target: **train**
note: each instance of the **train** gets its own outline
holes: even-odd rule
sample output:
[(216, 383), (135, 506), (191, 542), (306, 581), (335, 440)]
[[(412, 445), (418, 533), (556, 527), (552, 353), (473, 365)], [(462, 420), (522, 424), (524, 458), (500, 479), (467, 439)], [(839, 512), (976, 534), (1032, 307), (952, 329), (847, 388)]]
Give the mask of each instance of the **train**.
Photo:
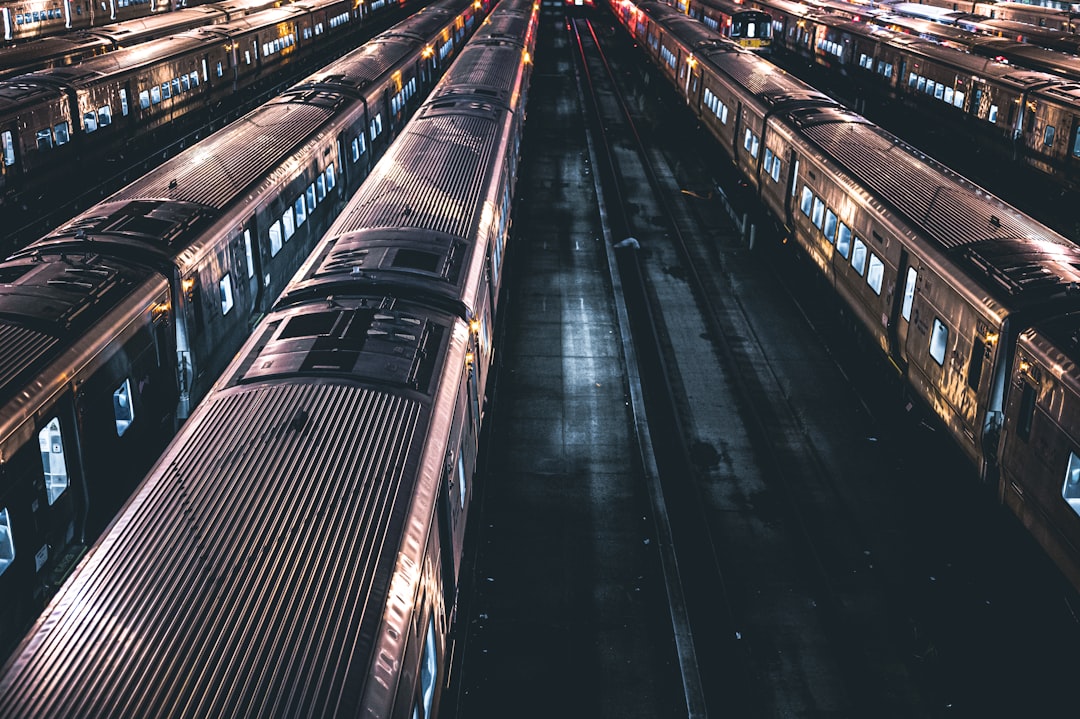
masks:
[(280, 4), (280, 0), (224, 0), (193, 7), (71, 32), (60, 35), (50, 35), (0, 46), (0, 79), (51, 67), (72, 65), (98, 55), (207, 25), (220, 24), (243, 17)]
[[(995, 149), (1006, 162), (1016, 162), (1030, 168), (1051, 183), (1071, 192), (1080, 189), (1080, 84), (1076, 80), (1019, 68), (878, 26), (814, 11), (790, 0), (749, 0), (748, 5), (770, 13), (773, 25), (772, 48), (803, 58), (816, 66), (845, 78), (860, 94), (872, 93), (913, 104), (938, 120), (985, 140), (985, 147)], [(692, 18), (722, 17), (725, 11), (712, 0), (672, 0)]]
[(514, 194), (539, 12), (534, 0), (503, 0), (495, 6), (448, 72), (339, 217), (117, 517), (0, 672), (0, 714), (8, 718), (51, 716), (351, 716), (422, 719), (438, 716), (455, 650), (463, 551), (476, 491), (474, 478), (505, 290)]
[(1080, 32), (1080, 3), (1064, 2), (1057, 0), (1046, 0), (1040, 3), (1010, 2), (995, 2), (983, 0), (976, 0), (972, 2), (955, 2), (951, 0), (929, 0), (925, 2), (910, 2), (906, 0), (895, 0), (882, 5), (889, 6), (900, 4), (921, 4), (944, 9), (948, 11), (1013, 22), (1070, 33)]
[[(712, 0), (709, 13), (696, 15), (699, 19), (712, 29), (747, 49), (768, 54), (772, 43), (773, 27), (771, 16), (760, 8), (749, 6), (741, 0)], [(688, 2), (683, 0), (683, 10), (689, 12)]]
[[(251, 14), (84, 60), (74, 66), (61, 66), (0, 80), (0, 210), (14, 216), (25, 206), (31, 214), (53, 204), (55, 188), (65, 186), (71, 195), (94, 187), (122, 157), (153, 155), (160, 146), (181, 136), (181, 132), (224, 123), (226, 112), (247, 98), (284, 89), (299, 76), (302, 68), (317, 69), (320, 59), (352, 49), (369, 26), (368, 19), (395, 6), (384, 1), (358, 5), (352, 0), (312, 0)], [(85, 186), (71, 182), (73, 172), (87, 179)]]
[(173, 6), (170, 0), (110, 0), (98, 2), (91, 0), (18, 0), (0, 4), (0, 31), (5, 42), (28, 40), (53, 35), (140, 18), (171, 11)]
[(612, 0), (617, 19), (713, 140), (719, 143), (778, 230), (817, 273), (857, 332), (895, 369), (899, 385), (915, 406), (922, 406), (953, 439), (980, 479), (1019, 519), (1055, 563), (1073, 589), (1080, 589), (1080, 328), (1080, 245), (1024, 214), (850, 110), (666, 4), (652, 1)]
[(272, 303), (452, 61), (490, 7), (475, 0), (441, 0), (331, 64), (0, 262), (0, 551), (0, 651), (9, 650), (127, 497)]

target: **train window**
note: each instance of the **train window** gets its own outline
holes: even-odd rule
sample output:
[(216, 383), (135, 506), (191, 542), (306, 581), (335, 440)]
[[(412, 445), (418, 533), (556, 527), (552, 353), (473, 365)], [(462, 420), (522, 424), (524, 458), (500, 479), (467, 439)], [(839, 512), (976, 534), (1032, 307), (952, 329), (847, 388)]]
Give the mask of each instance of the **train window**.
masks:
[(992, 105), (991, 104), (987, 120), (991, 123), (996, 123), (998, 115), (999, 110), (997, 105)]
[(779, 181), (781, 170), (781, 161), (778, 157), (774, 157), (774, 160), (771, 172), (771, 175), (775, 183)]
[(1052, 146), (1055, 133), (1055, 127), (1053, 126), (1047, 125), (1044, 132), (1044, 144), (1047, 148)]
[(190, 76), (185, 74), (179, 78), (182, 91), (188, 91), (191, 87), (191, 83)]
[(54, 126), (54, 134), (56, 145), (59, 146), (66, 144), (70, 140), (69, 125), (67, 121), (64, 121)]
[(199, 78), (198, 73), (193, 71), (189, 74), (190, 82), (190, 87), (194, 88), (198, 87), (199, 83)]
[[(1074, 131), (1074, 137), (1072, 151), (1072, 155), (1075, 157), (1080, 157), (1080, 126)], [(5, 156), (5, 163), (6, 161), (6, 154)]]
[(119, 388), (114, 391), (113, 396), (113, 405), (116, 431), (118, 436), (123, 436), (132, 423), (134, 416), (131, 388), (129, 379), (125, 379)]
[(824, 233), (829, 242), (833, 243), (835, 240), (837, 225), (837, 217), (831, 209), (826, 209), (824, 229)]
[(0, 575), (13, 563), (15, 555), (15, 550), (11, 528), (9, 512), (7, 508), (0, 509)]
[(54, 417), (49, 422), (39, 433), (38, 437), (44, 478), (47, 492), (48, 504), (52, 505), (68, 486), (68, 477), (59, 418)]
[(825, 204), (821, 198), (815, 196), (813, 199), (812, 218), (811, 218), (814, 225), (819, 229), (823, 228)]
[(253, 252), (251, 238), (251, 231), (248, 229), (244, 229), (244, 234), (245, 256), (246, 260), (247, 276), (249, 279), (253, 277), (254, 273)]
[(306, 189), (306, 198), (309, 215), (317, 206), (316, 191), (314, 182)]
[(872, 251), (870, 254), (868, 270), (866, 276), (867, 282), (877, 295), (881, 295), (884, 268), (883, 263)]
[(909, 74), (909, 79), (908, 84), (910, 88), (916, 87), (919, 77), (920, 76), (913, 72)]
[(464, 459), (464, 452), (459, 449), (457, 466), (459, 493), (459, 498), (460, 506), (464, 509), (467, 491), (466, 481), (466, 471)]
[(854, 239), (851, 261), (852, 266), (860, 276), (864, 275), (867, 251), (865, 243), (857, 235)]
[(913, 300), (917, 277), (917, 272), (913, 267), (909, 267), (905, 284), (903, 301), (901, 313), (904, 320), (910, 321), (910, 317), (913, 303)]
[(975, 337), (973, 343), (967, 371), (967, 382), (969, 387), (974, 390), (978, 389), (981, 377), (983, 362), (986, 352), (986, 345), (984, 341), (981, 337)]
[(163, 100), (171, 98), (172, 94), (170, 82), (166, 81), (160, 85), (161, 91), (161, 95)]
[(3, 160), (4, 166), (9, 166), (13, 165), (15, 161), (13, 140), (11, 131), (5, 131), (0, 134), (0, 149), (2, 149)]
[(840, 257), (844, 259), (848, 259), (848, 255), (851, 251), (851, 229), (841, 221), (840, 226), (836, 232), (836, 252), (840, 253)]
[(954, 92), (953, 88), (947, 87), (944, 92), (944, 102), (948, 104), (953, 104)]
[(860, 53), (858, 62), (859, 66), (865, 69), (870, 69), (872, 66), (872, 59), (864, 53)]
[(270, 245), (271, 257), (275, 256), (281, 249), (283, 243), (282, 234), (282, 226), (280, 221), (276, 221), (270, 226), (268, 234)]
[(360, 154), (360, 149), (358, 139), (360, 138), (353, 138), (350, 144), (351, 152), (351, 160), (355, 163), (359, 158)]
[(316, 178), (317, 198), (320, 201), (324, 200), (327, 192), (326, 187), (325, 176), (321, 174)]
[(294, 202), (294, 207), (296, 218), (296, 226), (298, 227), (304, 223), (306, 219), (306, 210), (304, 196), (300, 195)]
[(252, 63), (251, 52), (252, 51), (247, 50), (246, 49), (244, 53), (245, 57), (245, 63), (249, 65)]
[(938, 364), (943, 366), (944, 362), (948, 339), (948, 328), (936, 317), (933, 322), (933, 327), (930, 340), (929, 351), (930, 355)]
[(288, 241), (293, 235), (295, 231), (295, 220), (292, 208), (290, 208), (285, 211), (281, 217), (281, 220), (284, 232), (284, 241)]
[(84, 114), (84, 129), (86, 133), (93, 133), (98, 127), (96, 111), (89, 111)]
[(813, 194), (809, 187), (804, 185), (800, 202), (800, 209), (802, 213), (808, 217), (810, 216), (813, 199)]
[(219, 282), (220, 299), (222, 315), (227, 315), (234, 305), (232, 289), (231, 274), (227, 272)]
[(435, 686), (437, 679), (437, 650), (435, 638), (434, 618), (430, 616), (424, 644), (424, 651), (421, 669), (421, 692), (424, 711), (422, 716), (426, 719), (430, 719)]
[(144, 90), (140, 92), (139, 96), (140, 102), (140, 107), (144, 110), (149, 108), (151, 103), (149, 91)]
[(372, 140), (376, 139), (383, 129), (383, 125), (381, 115), (379, 112), (371, 121), (370, 126), (370, 136)]
[(222, 62), (216, 62), (216, 76), (219, 78), (223, 77), (223, 67)]
[(155, 105), (161, 102), (161, 87), (156, 85), (150, 88), (151, 103)]
[(324, 174), (328, 191), (333, 190), (336, 185), (336, 177), (334, 164), (332, 162), (326, 169)]
[(954, 93), (953, 105), (958, 108), (962, 108), (964, 104), (965, 94), (963, 91), (957, 90)]
[(922, 91), (926, 91), (926, 78), (919, 76), (917, 84), (917, 90)]
[(112, 120), (111, 113), (111, 109), (109, 105), (105, 105), (98, 109), (98, 122), (99, 126), (104, 127), (111, 125)]
[(51, 128), (46, 128), (37, 132), (36, 135), (37, 146), (39, 150), (44, 150), (51, 149), (53, 146), (52, 132)]
[(181, 82), (179, 77), (173, 79), (171, 84), (172, 86), (172, 95), (179, 95), (181, 92)]
[[(1062, 496), (1068, 503), (1075, 513), (1080, 514), (1080, 457), (1075, 453), (1070, 451), (1065, 480), (1062, 490)], [(2, 555), (0, 555), (0, 562), (2, 562)], [(2, 564), (0, 564), (0, 571), (2, 571)]]

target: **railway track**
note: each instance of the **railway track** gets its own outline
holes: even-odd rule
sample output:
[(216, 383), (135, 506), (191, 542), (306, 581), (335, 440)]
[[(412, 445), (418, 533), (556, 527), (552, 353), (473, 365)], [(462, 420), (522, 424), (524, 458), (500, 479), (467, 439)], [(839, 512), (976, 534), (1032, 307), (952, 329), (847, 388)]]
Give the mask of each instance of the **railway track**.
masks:
[[(582, 56), (583, 96), (596, 97), (592, 135), (612, 238), (634, 238), (616, 251), (643, 382), (650, 428), (686, 614), (706, 711), (739, 716), (782, 716), (822, 710), (854, 716), (921, 716), (955, 708), (991, 710), (1000, 705), (979, 681), (1014, 652), (1039, 651), (1006, 614), (1042, 612), (1042, 599), (1027, 607), (1011, 585), (1022, 577), (1042, 590), (1064, 635), (1076, 636), (1069, 598), (1023, 536), (989, 499), (965, 495), (979, 489), (960, 459), (927, 422), (912, 421), (878, 357), (848, 336), (846, 320), (815, 285), (795, 254), (761, 248), (749, 254), (744, 226), (729, 220), (719, 229), (712, 187), (682, 188), (658, 146), (642, 142), (638, 122), (656, 122), (637, 112), (653, 92), (650, 85), (632, 86), (627, 69), (614, 69), (600, 52), (608, 30), (579, 19), (569, 25)], [(750, 281), (729, 269), (751, 255), (778, 268)], [(802, 329), (772, 327), (768, 312), (777, 303), (802, 319)], [(1001, 626), (1014, 644), (987, 652), (983, 637)], [(1034, 686), (1060, 669), (1040, 661), (1040, 669), (1018, 669)], [(877, 394), (840, 396), (835, 387), (868, 387)], [(935, 458), (923, 477), (912, 448)], [(1019, 574), (1008, 581), (992, 565), (997, 560)], [(664, 126), (691, 137), (695, 130), (672, 121)], [(1049, 707), (1060, 698), (1051, 691), (1043, 696)], [(734, 209), (736, 221), (753, 210)]]

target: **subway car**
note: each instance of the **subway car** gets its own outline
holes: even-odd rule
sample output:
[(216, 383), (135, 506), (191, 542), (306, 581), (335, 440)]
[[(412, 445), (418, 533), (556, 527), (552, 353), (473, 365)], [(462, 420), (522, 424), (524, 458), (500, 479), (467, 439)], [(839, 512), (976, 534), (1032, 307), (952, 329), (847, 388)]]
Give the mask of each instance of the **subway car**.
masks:
[(511, 209), (539, 9), (531, 0), (502, 0), (318, 245), (184, 427), (0, 673), (0, 715), (11, 718), (44, 716), (333, 716), (427, 719), (438, 716), (454, 646), (462, 555), (474, 494), (473, 481), (505, 278)]

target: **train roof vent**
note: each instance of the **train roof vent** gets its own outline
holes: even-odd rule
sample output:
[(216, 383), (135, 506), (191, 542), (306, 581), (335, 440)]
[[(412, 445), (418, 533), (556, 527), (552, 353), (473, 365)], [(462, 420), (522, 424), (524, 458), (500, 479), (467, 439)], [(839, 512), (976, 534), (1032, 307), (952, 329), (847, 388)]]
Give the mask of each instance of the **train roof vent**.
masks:
[(336, 250), (332, 252), (330, 257), (321, 269), (325, 271), (338, 271), (347, 270), (357, 267), (363, 267), (370, 253), (369, 249), (348, 248), (344, 250)]
[(437, 253), (419, 250), (407, 249), (401, 249), (396, 252), (391, 265), (396, 268), (412, 269), (434, 274), (437, 273), (442, 274), (441, 270), (444, 265), (443, 256)]
[(266, 345), (258, 358), (247, 369), (243, 380), (262, 380), (279, 374), (343, 374), (354, 380), (387, 383), (426, 391), (430, 382), (437, 354), (427, 351), (429, 344), (441, 338), (444, 329), (423, 319), (394, 310), (392, 306), (362, 306), (299, 314), (291, 317), (274, 340)]

